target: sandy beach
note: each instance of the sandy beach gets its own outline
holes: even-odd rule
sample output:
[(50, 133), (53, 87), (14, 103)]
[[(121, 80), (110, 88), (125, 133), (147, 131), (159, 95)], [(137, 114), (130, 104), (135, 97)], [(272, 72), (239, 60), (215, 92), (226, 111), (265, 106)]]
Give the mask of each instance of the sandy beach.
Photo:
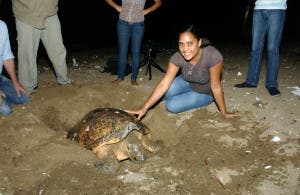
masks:
[[(222, 82), (228, 111), (239, 112), (241, 116), (237, 118), (225, 119), (219, 113), (214, 103), (206, 107), (177, 114), (168, 113), (163, 102), (152, 108), (141, 121), (151, 129), (153, 142), (157, 148), (156, 153), (147, 153), (144, 163), (138, 163), (127, 160), (119, 162), (112, 158), (106, 166), (97, 166), (98, 158), (90, 151), (82, 147), (76, 142), (66, 139), (67, 131), (73, 126), (88, 112), (98, 107), (109, 107), (125, 109), (136, 109), (147, 99), (155, 85), (164, 74), (152, 67), (152, 79), (149, 81), (145, 66), (140, 68), (138, 80), (139, 86), (131, 86), (129, 75), (118, 85), (110, 83), (117, 76), (101, 72), (108, 59), (117, 55), (117, 50), (114, 48), (68, 53), (68, 68), (73, 84), (61, 86), (57, 84), (49, 61), (43, 56), (39, 58), (39, 86), (36, 93), (32, 95), (32, 103), (15, 106), (12, 114), (8, 116), (0, 116), (0, 195), (21, 194), (63, 194), (67, 195), (84, 194), (233, 194), (295, 195), (300, 193), (300, 97), (292, 93), (300, 84), (300, 45), (282, 45), (281, 62), (278, 81), (281, 97), (272, 97), (264, 87), (265, 73), (265, 60), (258, 88), (244, 89), (234, 88), (234, 84), (244, 81), (247, 73), (249, 58), (249, 46), (241, 44), (221, 44), (216, 46), (225, 58)], [(165, 70), (169, 58), (175, 48), (162, 47), (158, 51), (156, 60)], [(74, 58), (78, 66), (74, 67)]]

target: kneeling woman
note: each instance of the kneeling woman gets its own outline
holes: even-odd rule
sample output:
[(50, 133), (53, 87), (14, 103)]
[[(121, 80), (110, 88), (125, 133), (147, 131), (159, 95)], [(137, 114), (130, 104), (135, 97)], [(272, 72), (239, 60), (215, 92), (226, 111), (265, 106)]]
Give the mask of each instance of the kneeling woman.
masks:
[[(179, 34), (179, 42), (178, 40), (179, 51), (174, 54), (173, 55), (170, 60), (167, 71), (162, 80), (157, 85), (143, 107), (137, 110), (127, 110), (127, 112), (138, 115), (138, 119), (141, 119), (146, 113), (151, 106), (152, 106), (163, 97), (166, 102), (166, 109), (170, 112), (177, 113), (200, 107), (206, 106), (215, 101), (221, 114), (225, 117), (229, 117), (238, 116), (238, 114), (228, 113), (226, 109), (222, 86), (221, 85), (221, 75), (223, 64), (223, 58), (219, 51), (214, 47), (210, 45), (208, 40), (200, 37), (197, 30), (194, 26), (190, 26)], [(177, 73), (181, 70), (181, 74), (177, 77)]]

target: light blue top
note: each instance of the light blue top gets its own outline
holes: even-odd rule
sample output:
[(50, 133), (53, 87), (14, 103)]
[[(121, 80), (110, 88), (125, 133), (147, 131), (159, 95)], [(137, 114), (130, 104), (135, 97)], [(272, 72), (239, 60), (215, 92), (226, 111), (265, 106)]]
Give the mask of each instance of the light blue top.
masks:
[(1, 20), (0, 21), (0, 74), (2, 73), (3, 67), (3, 61), (6, 60), (14, 58), (14, 56), (11, 50), (9, 38), (8, 31), (6, 24)]
[(286, 10), (287, 6), (287, 0), (256, 0), (254, 9), (279, 9)]

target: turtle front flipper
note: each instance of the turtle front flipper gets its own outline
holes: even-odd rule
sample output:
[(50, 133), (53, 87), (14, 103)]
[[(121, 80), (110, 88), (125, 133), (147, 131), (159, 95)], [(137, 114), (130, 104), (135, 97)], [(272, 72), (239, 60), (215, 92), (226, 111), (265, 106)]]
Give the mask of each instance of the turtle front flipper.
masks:
[(118, 161), (122, 161), (125, 160), (130, 159), (130, 155), (128, 149), (128, 142), (125, 140), (122, 141), (118, 143), (113, 144), (112, 146), (112, 150), (114, 154)]
[(144, 155), (141, 151), (140, 153), (138, 146), (135, 144), (131, 144), (126, 140), (122, 140), (124, 141), (114, 144), (112, 150), (115, 156), (119, 162), (125, 160), (129, 159), (134, 162), (144, 162), (146, 158), (145, 153)]
[(151, 153), (155, 152), (155, 149), (152, 143), (151, 138), (151, 134), (149, 133), (146, 135), (141, 136), (141, 137), (140, 139), (142, 144), (145, 148), (147, 150), (150, 152), (153, 152)]
[(151, 133), (149, 133), (145, 135), (144, 135), (141, 133), (137, 131), (132, 132), (135, 134), (135, 135), (140, 141), (144, 148), (148, 151), (152, 153), (155, 152), (155, 149), (152, 143), (151, 138)]

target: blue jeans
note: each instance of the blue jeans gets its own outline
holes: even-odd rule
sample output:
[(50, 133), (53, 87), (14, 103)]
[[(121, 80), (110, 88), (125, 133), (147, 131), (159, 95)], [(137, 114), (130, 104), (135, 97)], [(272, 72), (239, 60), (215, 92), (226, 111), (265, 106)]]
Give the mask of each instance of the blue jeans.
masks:
[(0, 106), (0, 115), (7, 115), (11, 113), (12, 112), (12, 108), (11, 104), (18, 104), (27, 103), (31, 101), (29, 97), (22, 93), (18, 96), (14, 88), (12, 83), (9, 79), (2, 75), (0, 75), (0, 89), (6, 96), (6, 98), (2, 97), (2, 103)]
[(181, 75), (175, 78), (170, 87), (166, 93), (164, 97), (164, 99), (166, 102), (166, 108), (169, 112), (176, 113), (177, 113), (197, 108), (209, 105), (214, 99), (213, 98), (213, 97), (207, 94), (197, 92), (191, 88), (189, 82), (185, 81), (182, 77)]
[(123, 80), (125, 76), (125, 69), (127, 61), (128, 53), (129, 41), (131, 41), (131, 47), (132, 65), (132, 69), (131, 80), (136, 80), (137, 78), (140, 61), (140, 53), (142, 41), (144, 33), (144, 22), (133, 23), (129, 23), (125, 21), (121, 20), (119, 20), (117, 24), (117, 28), (118, 40), (119, 48), (118, 61), (119, 59), (118, 66), (118, 78)]
[(262, 58), (263, 54), (265, 39), (267, 39), (267, 61), (266, 80), (265, 84), (266, 88), (278, 87), (277, 79), (279, 68), (279, 50), (285, 19), (286, 14), (285, 10), (254, 10), (253, 17), (252, 41), (251, 58), (247, 76), (247, 80), (246, 82), (252, 85), (257, 86), (261, 69)]

